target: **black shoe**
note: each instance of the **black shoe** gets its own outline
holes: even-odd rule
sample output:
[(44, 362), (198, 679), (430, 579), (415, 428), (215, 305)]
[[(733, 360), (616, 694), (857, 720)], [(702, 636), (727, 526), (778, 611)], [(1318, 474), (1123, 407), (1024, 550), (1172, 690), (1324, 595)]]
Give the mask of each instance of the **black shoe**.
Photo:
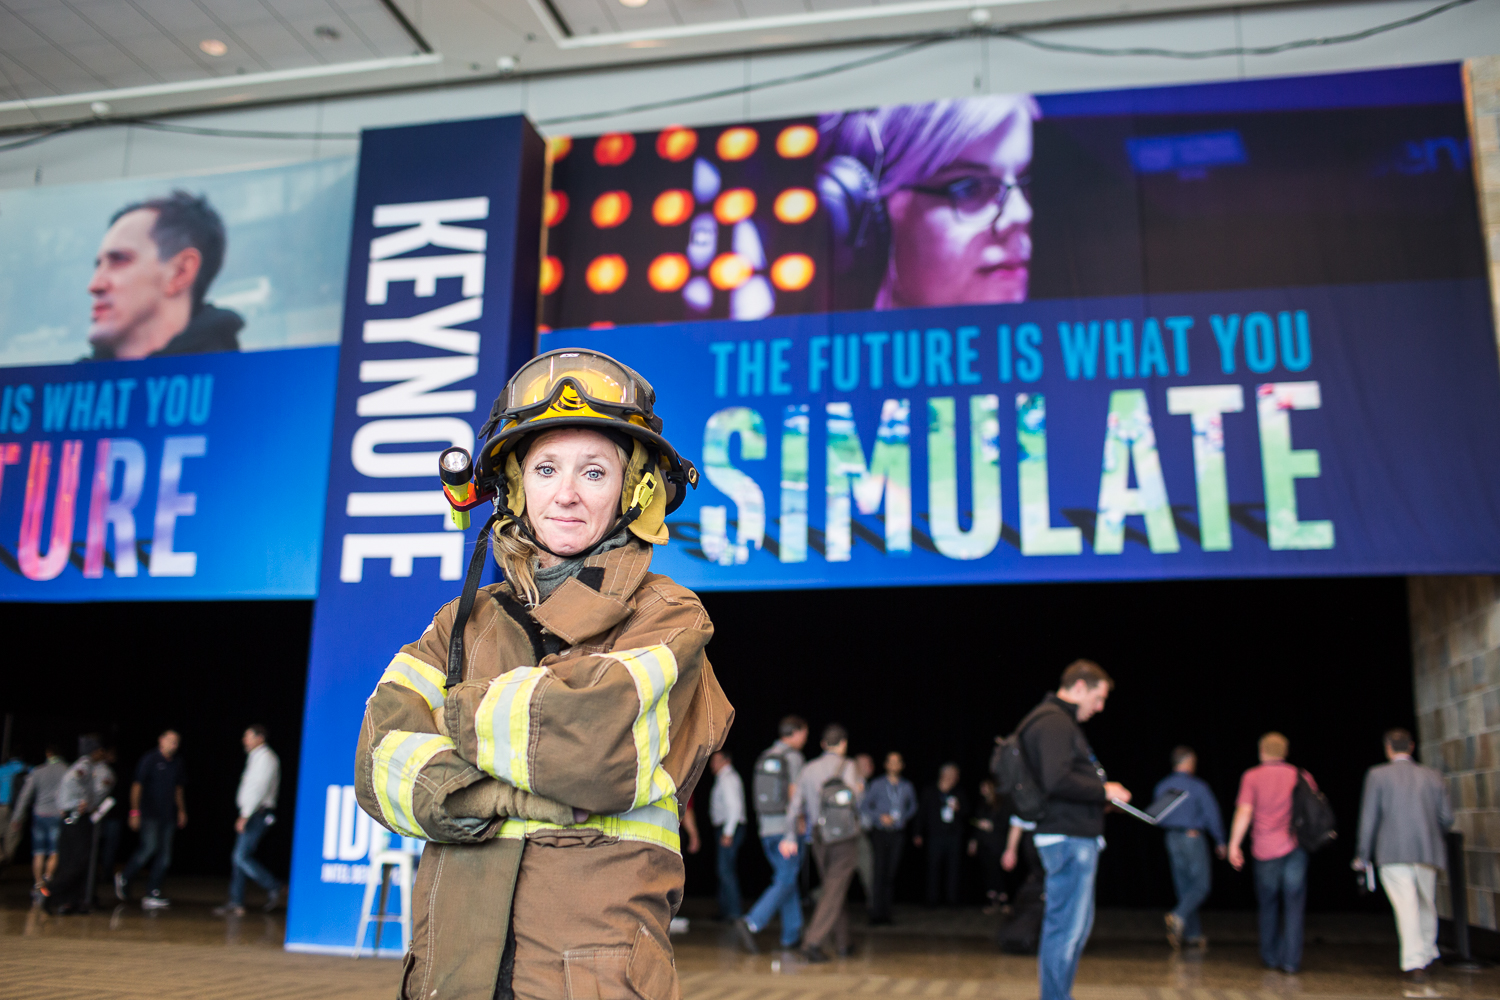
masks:
[(759, 954), (759, 949), (753, 933), (744, 918), (740, 918), (733, 921), (731, 925), (737, 942), (748, 954)]
[(806, 945), (801, 949), (800, 953), (803, 959), (811, 964), (818, 964), (830, 961), (829, 956), (819, 947), (815, 945)]

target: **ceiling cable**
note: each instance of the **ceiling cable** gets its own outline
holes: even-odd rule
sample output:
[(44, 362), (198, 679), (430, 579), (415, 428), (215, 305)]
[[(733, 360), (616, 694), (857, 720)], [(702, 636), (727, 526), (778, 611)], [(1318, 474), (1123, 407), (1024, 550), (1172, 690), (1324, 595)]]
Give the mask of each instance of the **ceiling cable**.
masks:
[[(1029, 29), (983, 26), (925, 36), (884, 51), (813, 70), (692, 94), (608, 109), (539, 119), (538, 126), (569, 125), (690, 105), (825, 78), (893, 60), (937, 44), (968, 38), (985, 37), (1005, 39), (1045, 51), (1100, 57), (1150, 57), (1185, 60), (1274, 55), (1297, 50), (1353, 43), (1423, 22), (1476, 0), (1447, 0), (1441, 4), (1409, 16), (1350, 33), (1301, 39), (1277, 44), (1192, 50), (1151, 47), (1098, 47), (1050, 41), (1029, 33), (1048, 25), (1032, 25)], [(104, 118), (63, 124), (0, 146), (0, 152), (24, 148), (69, 131), (102, 125), (126, 125), (158, 131), (209, 137), (282, 140), (359, 140), (360, 132), (341, 132), (252, 130), (185, 125), (144, 118)]]

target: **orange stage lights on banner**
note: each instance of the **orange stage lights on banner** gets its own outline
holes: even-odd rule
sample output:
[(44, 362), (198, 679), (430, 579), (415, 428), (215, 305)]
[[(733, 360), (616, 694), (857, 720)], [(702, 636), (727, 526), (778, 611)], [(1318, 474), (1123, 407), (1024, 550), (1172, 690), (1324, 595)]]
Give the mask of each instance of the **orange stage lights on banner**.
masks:
[(780, 290), (789, 292), (802, 290), (810, 284), (815, 274), (815, 265), (810, 256), (800, 253), (783, 255), (773, 263), (770, 272), (771, 282)]
[(779, 221), (789, 224), (799, 224), (813, 216), (817, 209), (817, 197), (811, 190), (804, 188), (789, 188), (776, 197), (773, 207), (774, 214)]
[(727, 130), (720, 135), (716, 147), (717, 153), (720, 158), (727, 161), (737, 161), (746, 159), (754, 153), (758, 145), (759, 135), (754, 129), (743, 127), (735, 127)]
[(618, 166), (628, 161), (635, 151), (636, 145), (635, 137), (629, 133), (607, 133), (595, 141), (594, 150), (595, 161), (602, 166)]
[(563, 275), (563, 265), (557, 256), (548, 255), (543, 258), (540, 269), (539, 288), (543, 295), (549, 295), (555, 292), (561, 283)]
[(656, 141), (656, 149), (659, 156), (671, 162), (680, 162), (693, 154), (697, 148), (698, 136), (694, 130), (673, 125), (660, 133)]
[(570, 203), (566, 193), (559, 191), (551, 191), (546, 194), (544, 202), (544, 225), (549, 228), (554, 227), (566, 217)]
[(609, 294), (618, 290), (624, 283), (628, 274), (628, 269), (625, 259), (616, 253), (596, 257), (589, 265), (585, 274), (586, 285), (596, 294)]
[(687, 259), (684, 255), (676, 253), (661, 254), (654, 259), (648, 270), (648, 281), (652, 288), (660, 292), (674, 292), (682, 288), (690, 276), (691, 268)]
[(652, 214), (655, 221), (661, 226), (675, 226), (686, 222), (690, 217), (694, 208), (694, 199), (689, 191), (678, 189), (670, 189), (657, 196), (652, 207)]
[(756, 198), (754, 192), (745, 188), (737, 188), (721, 193), (714, 203), (714, 216), (721, 224), (730, 225), (747, 218), (754, 213), (756, 206)]
[(793, 125), (784, 129), (779, 133), (775, 144), (777, 153), (784, 158), (792, 159), (801, 158), (809, 155), (816, 149), (818, 141), (818, 133), (813, 127), (806, 125)]
[(718, 289), (728, 291), (740, 287), (753, 275), (754, 269), (745, 257), (737, 253), (730, 252), (719, 255), (711, 264), (709, 270), (710, 281)]
[(627, 220), (632, 208), (632, 200), (626, 191), (610, 191), (602, 194), (593, 203), (591, 217), (595, 226), (602, 229), (617, 227)]
[(555, 136), (546, 140), (545, 153), (547, 162), (554, 163), (566, 157), (571, 150), (573, 142), (571, 136)]

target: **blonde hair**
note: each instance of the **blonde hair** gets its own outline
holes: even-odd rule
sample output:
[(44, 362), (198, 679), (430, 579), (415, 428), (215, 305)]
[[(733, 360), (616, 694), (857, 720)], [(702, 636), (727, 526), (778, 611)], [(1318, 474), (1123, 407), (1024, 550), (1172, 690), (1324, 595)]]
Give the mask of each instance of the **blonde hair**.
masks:
[(1283, 735), (1275, 731), (1264, 734), (1259, 740), (1258, 749), (1261, 754), (1271, 758), (1284, 759), (1289, 751), (1289, 740)]
[[(535, 575), (543, 550), (527, 536), (534, 533), (527, 512), (520, 517), (506, 520), (492, 531), (495, 558), (515, 594), (523, 599), (527, 607), (534, 607), (540, 603), (540, 595), (535, 580)], [(629, 458), (619, 444), (610, 439), (620, 463), (622, 497), (625, 489), (624, 481), (629, 465)], [(535, 436), (527, 447), (527, 452), (543, 436), (551, 431), (544, 431)], [(521, 478), (524, 484), (524, 467)], [(565, 430), (574, 428), (555, 428)]]

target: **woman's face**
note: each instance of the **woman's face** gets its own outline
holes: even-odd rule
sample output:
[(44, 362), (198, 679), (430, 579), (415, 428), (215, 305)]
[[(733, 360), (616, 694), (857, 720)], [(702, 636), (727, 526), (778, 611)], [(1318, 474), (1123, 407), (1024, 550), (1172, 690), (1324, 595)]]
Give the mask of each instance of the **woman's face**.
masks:
[[(561, 556), (573, 556), (598, 542), (616, 519), (623, 486), (623, 469), (619, 449), (610, 439), (597, 432), (580, 428), (570, 428), (541, 433), (525, 455), (523, 477), (527, 513), (536, 536), (546, 547)], [(554, 563), (544, 551), (543, 565)]]
[[(892, 224), (892, 305), (899, 307), (1024, 301), (1027, 294), (1031, 248), (1032, 207), (1021, 189), (1011, 189), (1000, 209), (998, 196), (976, 213), (960, 210), (948, 196), (903, 188), (891, 194), (886, 201)], [(913, 186), (924, 188), (944, 188), (957, 182), (1013, 184), (1029, 172), (1032, 153), (1032, 120), (1025, 111), (1016, 112), (998, 129), (965, 147), (954, 160)]]

